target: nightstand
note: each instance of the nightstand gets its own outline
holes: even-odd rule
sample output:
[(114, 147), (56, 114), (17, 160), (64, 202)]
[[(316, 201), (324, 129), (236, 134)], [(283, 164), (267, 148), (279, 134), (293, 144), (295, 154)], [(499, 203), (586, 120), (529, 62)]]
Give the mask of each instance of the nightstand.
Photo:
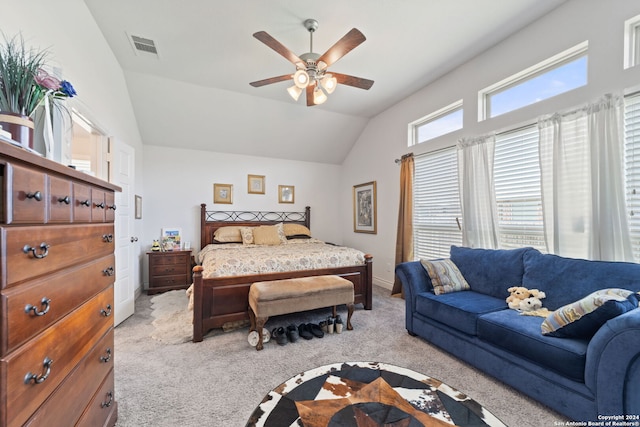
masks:
[(160, 251), (154, 252), (147, 252), (149, 259), (149, 286), (147, 292), (149, 295), (177, 289), (186, 289), (192, 283), (191, 268), (192, 270), (191, 253), (190, 249), (185, 251), (170, 251), (164, 252)]

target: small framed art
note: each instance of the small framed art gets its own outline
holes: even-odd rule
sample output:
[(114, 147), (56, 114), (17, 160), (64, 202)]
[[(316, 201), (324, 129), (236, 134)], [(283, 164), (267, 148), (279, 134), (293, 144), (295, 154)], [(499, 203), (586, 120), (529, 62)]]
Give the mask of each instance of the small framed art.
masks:
[(353, 187), (354, 221), (354, 232), (377, 234), (377, 228), (376, 195), (376, 181), (365, 183)]
[(181, 237), (182, 233), (180, 228), (172, 227), (166, 227), (162, 229), (162, 236), (161, 234), (162, 242), (162, 249), (165, 251), (172, 251), (181, 249)]
[(142, 219), (142, 197), (137, 195), (135, 195), (135, 219)]
[(278, 185), (278, 199), (279, 203), (294, 203), (295, 197), (295, 187), (288, 185)]
[(248, 194), (265, 194), (265, 176), (261, 175), (248, 175)]
[(230, 184), (219, 184), (215, 183), (214, 186), (214, 193), (213, 202), (223, 204), (232, 204), (232, 196), (233, 186)]

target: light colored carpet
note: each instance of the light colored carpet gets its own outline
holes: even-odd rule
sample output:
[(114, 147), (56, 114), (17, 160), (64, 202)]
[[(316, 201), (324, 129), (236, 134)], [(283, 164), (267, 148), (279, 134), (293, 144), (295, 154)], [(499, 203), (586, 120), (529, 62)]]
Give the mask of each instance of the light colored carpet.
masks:
[[(152, 315), (151, 297), (143, 295), (136, 299), (136, 313), (115, 329), (115, 367), (116, 397), (119, 407), (118, 427), (163, 426), (244, 426), (255, 408), (271, 389), (297, 374), (318, 366), (347, 361), (379, 361), (407, 368), (438, 379), (468, 395), (508, 425), (526, 427), (554, 426), (565, 418), (451, 356), (419, 338), (409, 336), (404, 327), (404, 300), (390, 297), (388, 290), (374, 286), (373, 311), (366, 311), (357, 305), (353, 318), (354, 330), (282, 346), (270, 341), (260, 353), (247, 343), (247, 326), (227, 333), (219, 329), (209, 333), (201, 343), (183, 342), (192, 333), (190, 316), (185, 319), (186, 297), (182, 290), (154, 299), (153, 307), (170, 313), (157, 318)], [(275, 317), (267, 322), (266, 328), (324, 320), (332, 311), (326, 309)], [(181, 322), (176, 333), (172, 333), (174, 322)], [(341, 315), (346, 318), (346, 309), (342, 308)]]

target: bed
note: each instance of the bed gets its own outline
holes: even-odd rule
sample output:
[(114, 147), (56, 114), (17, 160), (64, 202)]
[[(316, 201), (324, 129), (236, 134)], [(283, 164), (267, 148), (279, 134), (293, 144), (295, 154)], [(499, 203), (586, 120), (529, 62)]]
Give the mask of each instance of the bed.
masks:
[[(362, 304), (365, 310), (372, 310), (372, 256), (364, 253), (362, 261), (351, 265), (306, 269), (296, 269), (292, 271), (262, 272), (254, 272), (216, 277), (214, 273), (205, 269), (207, 262), (195, 266), (193, 270), (193, 342), (200, 342), (208, 331), (214, 328), (220, 328), (227, 323), (248, 320), (248, 295), (250, 286), (253, 282), (333, 274), (346, 278), (354, 284), (355, 304)], [(201, 232), (200, 253), (215, 244), (214, 235), (218, 229), (231, 226), (246, 227), (271, 226), (279, 224), (298, 224), (310, 229), (310, 208), (306, 207), (304, 212), (224, 211), (207, 211), (206, 204), (201, 204)], [(299, 241), (294, 244), (281, 246), (299, 251), (301, 246)], [(225, 245), (216, 245), (227, 249)], [(327, 244), (328, 246), (343, 247)]]

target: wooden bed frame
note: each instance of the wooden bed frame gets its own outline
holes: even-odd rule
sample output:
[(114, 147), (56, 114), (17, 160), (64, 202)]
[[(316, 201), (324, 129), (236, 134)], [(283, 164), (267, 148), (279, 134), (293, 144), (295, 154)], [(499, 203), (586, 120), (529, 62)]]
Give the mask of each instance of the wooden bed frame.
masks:
[[(368, 310), (372, 309), (372, 255), (366, 254), (364, 265), (334, 268), (226, 277), (204, 279), (202, 274), (203, 268), (199, 264), (193, 268), (194, 297), (193, 330), (193, 342), (200, 342), (210, 329), (222, 327), (224, 323), (248, 319), (248, 296), (250, 285), (255, 282), (321, 275), (336, 274), (349, 280), (354, 284), (355, 304), (361, 303)], [(201, 204), (201, 249), (212, 242), (215, 230), (224, 226), (247, 226), (270, 225), (282, 222), (300, 224), (310, 228), (310, 208), (306, 207), (305, 212), (222, 211), (206, 211), (206, 204)]]

